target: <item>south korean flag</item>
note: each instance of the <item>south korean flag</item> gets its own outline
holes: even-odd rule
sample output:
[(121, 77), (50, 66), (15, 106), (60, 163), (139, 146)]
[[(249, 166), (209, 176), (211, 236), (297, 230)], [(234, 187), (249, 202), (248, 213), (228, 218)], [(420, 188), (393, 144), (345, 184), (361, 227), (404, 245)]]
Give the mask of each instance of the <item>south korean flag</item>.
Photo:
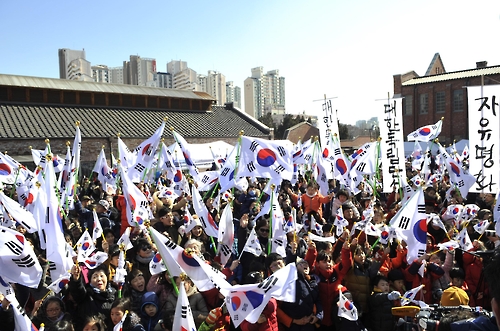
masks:
[(241, 139), (241, 150), (237, 173), (241, 176), (272, 178), (279, 176), (283, 179), (291, 180), (293, 176), (293, 166), (291, 149), (279, 142), (243, 136)]

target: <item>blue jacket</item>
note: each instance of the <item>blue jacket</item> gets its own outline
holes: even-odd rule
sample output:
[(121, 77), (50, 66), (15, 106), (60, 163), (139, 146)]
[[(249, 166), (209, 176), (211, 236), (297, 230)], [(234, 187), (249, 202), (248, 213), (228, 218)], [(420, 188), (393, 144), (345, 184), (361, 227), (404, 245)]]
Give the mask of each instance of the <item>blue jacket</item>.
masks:
[[(158, 323), (160, 319), (161, 315), (161, 307), (159, 307), (159, 301), (158, 297), (155, 292), (147, 292), (142, 296), (141, 309), (141, 323), (146, 331), (152, 331)], [(145, 305), (151, 304), (157, 307), (156, 313), (154, 316), (150, 316), (145, 313)]]

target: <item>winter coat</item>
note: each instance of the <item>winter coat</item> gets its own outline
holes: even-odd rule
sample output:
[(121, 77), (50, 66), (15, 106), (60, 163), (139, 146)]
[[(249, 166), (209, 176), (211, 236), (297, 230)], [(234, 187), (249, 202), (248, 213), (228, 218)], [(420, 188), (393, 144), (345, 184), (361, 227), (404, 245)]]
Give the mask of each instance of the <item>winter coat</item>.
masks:
[[(193, 285), (186, 293), (188, 298), (194, 320), (197, 328), (198, 328), (208, 315), (209, 311), (207, 307), (206, 303), (202, 295), (198, 292), (197, 288)], [(163, 316), (169, 315), (173, 324), (177, 302), (177, 294), (172, 292), (172, 295), (168, 297), (165, 307), (165, 315)]]
[(279, 323), (285, 326), (287, 330), (291, 331), (308, 330), (313, 330), (316, 328), (311, 324), (307, 324), (303, 326), (292, 324), (292, 319), (299, 319), (309, 315), (323, 316), (323, 312), (322, 307), (319, 301), (319, 290), (315, 278), (312, 278), (308, 275), (306, 276), (299, 272), (297, 276), (295, 293), (296, 295), (295, 302), (286, 302), (282, 301), (278, 302), (278, 306), (277, 315)]
[[(318, 193), (311, 197), (306, 194), (302, 194), (301, 196), (302, 204), (304, 208), (304, 214), (307, 214), (311, 212), (317, 212), (321, 217), (322, 215), (322, 204), (325, 204), (330, 202), (331, 198), (328, 196), (322, 196), (322, 195)], [(298, 198), (298, 194), (292, 194), (291, 196), (292, 198), (294, 203), (297, 203)]]
[(353, 266), (349, 271), (344, 278), (344, 284), (352, 295), (354, 302), (362, 309), (357, 313), (361, 315), (369, 311), (368, 302), (368, 298), (371, 292), (371, 281), (377, 274), (381, 263), (377, 261), (371, 262), (368, 259), (363, 266), (355, 262), (354, 261)]
[[(161, 310), (159, 305), (159, 301), (158, 297), (155, 292), (146, 292), (142, 297), (140, 310), (141, 312), (141, 323), (145, 330), (146, 331), (153, 331), (155, 327), (158, 323), (161, 317)], [(145, 305), (152, 304), (156, 306), (157, 310), (155, 316), (150, 316), (146, 314), (145, 309)]]
[(83, 282), (83, 277), (80, 277), (78, 280), (70, 279), (69, 284), (69, 291), (73, 299), (76, 303), (76, 314), (73, 315), (73, 324), (77, 327), (77, 331), (79, 327), (83, 328), (83, 320), (86, 316), (101, 313), (105, 316), (106, 325), (110, 323), (110, 312), (111, 306), (116, 297), (116, 290), (108, 284), (107, 290), (101, 292), (89, 285), (86, 286)]
[(394, 317), (392, 313), (393, 302), (388, 299), (388, 293), (382, 293), (379, 289), (375, 287), (374, 290), (368, 299), (369, 313), (370, 326), (373, 331), (390, 331), (395, 329), (395, 321)]
[[(491, 299), (489, 296), (489, 290), (486, 284), (484, 277), (482, 277), (483, 263), (482, 258), (474, 255), (470, 254), (464, 252), (462, 256), (463, 260), (463, 268), (465, 272), (465, 282), (466, 282), (470, 292), (469, 301), (469, 306), (480, 306), (486, 309), (491, 310)], [(479, 299), (478, 298), (479, 293), (482, 293), (483, 298)], [(477, 249), (473, 249), (470, 251), (474, 251)]]
[(330, 309), (338, 295), (338, 287), (349, 270), (352, 264), (352, 259), (350, 250), (347, 248), (342, 248), (341, 253), (341, 260), (338, 264), (334, 265), (332, 269), (328, 270), (319, 269), (315, 267), (316, 263), (316, 257), (317, 253), (316, 249), (313, 248), (308, 250), (305, 259), (310, 265), (318, 285), (320, 302), (324, 310), (324, 316), (321, 324), (325, 326), (329, 326), (333, 325), (333, 322)]
[(420, 276), (418, 272), (421, 265), (416, 259), (409, 267), (404, 270), (405, 279), (406, 283), (406, 288), (409, 290), (424, 284), (424, 288), (419, 291), (416, 296), (415, 300), (423, 301), (428, 304), (433, 304), (432, 290), (432, 286), (433, 282), (444, 275), (444, 270), (438, 265), (434, 263), (427, 263), (424, 273), (423, 277)]
[(264, 309), (261, 314), (266, 317), (266, 321), (262, 323), (258, 323), (252, 324), (245, 320), (240, 324), (241, 331), (278, 331), (278, 322), (276, 313), (277, 309), (277, 302), (275, 298), (271, 298)]

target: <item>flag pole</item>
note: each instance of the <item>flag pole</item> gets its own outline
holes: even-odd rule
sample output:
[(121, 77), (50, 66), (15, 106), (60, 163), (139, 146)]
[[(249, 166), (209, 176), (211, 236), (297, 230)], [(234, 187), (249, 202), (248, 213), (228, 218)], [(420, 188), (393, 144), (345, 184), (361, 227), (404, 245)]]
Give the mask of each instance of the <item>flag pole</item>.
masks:
[(270, 199), (271, 206), (269, 214), (269, 226), (268, 245), (268, 256), (271, 252), (272, 236), (272, 225), (273, 217), (272, 219), (273, 204), (274, 194), (275, 184), (272, 184), (271, 187), (271, 201)]

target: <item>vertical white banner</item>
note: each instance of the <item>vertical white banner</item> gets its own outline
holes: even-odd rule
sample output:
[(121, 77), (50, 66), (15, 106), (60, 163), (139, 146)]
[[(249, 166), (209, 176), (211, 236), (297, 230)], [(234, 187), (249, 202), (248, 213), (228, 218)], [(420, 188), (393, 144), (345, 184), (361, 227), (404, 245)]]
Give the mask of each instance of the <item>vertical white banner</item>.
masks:
[(383, 174), (383, 192), (388, 193), (392, 192), (394, 186), (400, 187), (404, 181), (400, 180), (402, 176), (406, 176), (405, 164), (404, 143), (402, 112), (402, 98), (388, 100), (384, 105), (384, 110), (383, 114), (379, 116), (380, 135), (381, 139), (380, 146), (381, 161)]
[(500, 85), (489, 85), (487, 86), (479, 86), (467, 87), (468, 98), (469, 136), (470, 155), (469, 162), (469, 170), (470, 174), (476, 177), (476, 182), (469, 191), (474, 192), (489, 193), (496, 194), (498, 190), (500, 177), (499, 170), (500, 154), (499, 150), (500, 138), (499, 108), (500, 90)]
[(332, 99), (325, 99), (322, 104), (322, 111), (318, 121), (318, 127), (320, 135), (320, 141), (322, 149), (323, 150), (330, 144), (331, 136), (337, 134), (340, 140), (339, 131), (336, 111), (332, 108)]

